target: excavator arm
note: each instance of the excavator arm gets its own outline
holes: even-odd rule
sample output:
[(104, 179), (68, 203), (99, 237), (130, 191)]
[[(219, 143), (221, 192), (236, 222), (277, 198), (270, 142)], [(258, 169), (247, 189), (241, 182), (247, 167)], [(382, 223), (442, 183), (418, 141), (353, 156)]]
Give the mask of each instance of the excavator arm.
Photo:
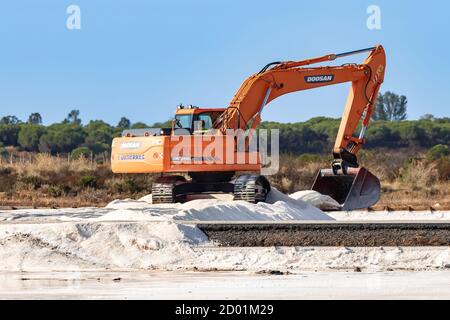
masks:
[[(264, 107), (273, 100), (283, 95), (293, 92), (306, 90), (348, 82), (352, 83), (333, 150), (333, 155), (337, 165), (343, 169), (347, 167), (358, 167), (356, 154), (365, 142), (365, 132), (370, 120), (380, 86), (384, 79), (384, 75), (386, 59), (383, 47), (379, 45), (375, 47), (339, 54), (331, 54), (316, 58), (299, 61), (277, 62), (269, 64), (258, 73), (251, 76), (244, 81), (232, 100), (229, 106), (217, 120), (214, 127), (224, 132), (228, 129), (255, 129), (261, 121), (260, 115)], [(362, 64), (344, 64), (340, 66), (331, 66), (309, 67), (313, 64), (331, 61), (358, 53), (370, 51), (369, 55)], [(362, 121), (361, 131), (358, 136), (354, 135), (360, 121)]]

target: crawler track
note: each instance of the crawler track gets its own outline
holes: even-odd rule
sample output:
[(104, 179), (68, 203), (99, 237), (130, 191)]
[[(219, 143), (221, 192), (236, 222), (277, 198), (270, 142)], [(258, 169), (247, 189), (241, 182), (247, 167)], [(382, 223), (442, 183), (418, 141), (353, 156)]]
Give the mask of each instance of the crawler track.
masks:
[(240, 175), (236, 180), (234, 184), (234, 200), (242, 200), (247, 201), (251, 203), (264, 202), (266, 198), (267, 194), (270, 190), (270, 185), (266, 178), (262, 176), (258, 175)]
[(185, 182), (184, 177), (180, 176), (167, 176), (163, 177), (158, 177), (152, 186), (152, 201), (157, 204), (164, 203), (174, 203), (176, 200), (176, 195), (174, 191), (175, 186), (179, 183)]
[(201, 223), (197, 225), (210, 239), (223, 246), (354, 246), (450, 246), (450, 222), (342, 222), (324, 222), (320, 223), (314, 222), (274, 223), (269, 222), (259, 223), (224, 223), (216, 222), (214, 223)]

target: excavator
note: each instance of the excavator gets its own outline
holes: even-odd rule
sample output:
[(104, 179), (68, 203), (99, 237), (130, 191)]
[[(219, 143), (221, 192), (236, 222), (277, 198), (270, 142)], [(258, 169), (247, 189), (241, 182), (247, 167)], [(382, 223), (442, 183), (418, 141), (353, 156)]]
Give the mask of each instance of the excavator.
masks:
[[(245, 200), (253, 203), (264, 202), (271, 188), (268, 180), (261, 172), (261, 164), (257, 148), (249, 148), (248, 140), (243, 148), (237, 147), (236, 138), (230, 138), (228, 132), (247, 132), (258, 128), (263, 110), (271, 101), (285, 94), (348, 82), (352, 82), (332, 152), (333, 160), (329, 168), (319, 170), (311, 189), (330, 196), (338, 202), (343, 211), (370, 207), (378, 201), (380, 196), (380, 183), (377, 177), (358, 164), (357, 154), (366, 142), (365, 137), (379, 90), (384, 78), (386, 60), (384, 48), (379, 44), (374, 47), (337, 54), (328, 54), (324, 56), (298, 61), (271, 62), (245, 80), (236, 93), (227, 108), (200, 108), (193, 106), (178, 106), (170, 128), (125, 129), (120, 137), (114, 138), (112, 144), (111, 163), (113, 173), (160, 173), (152, 185), (152, 203), (172, 203), (186, 200), (187, 195), (203, 193), (232, 193), (234, 200)], [(326, 66), (328, 62), (369, 51), (367, 58), (360, 64), (350, 63)], [(206, 150), (210, 153), (207, 157), (203, 156)]]

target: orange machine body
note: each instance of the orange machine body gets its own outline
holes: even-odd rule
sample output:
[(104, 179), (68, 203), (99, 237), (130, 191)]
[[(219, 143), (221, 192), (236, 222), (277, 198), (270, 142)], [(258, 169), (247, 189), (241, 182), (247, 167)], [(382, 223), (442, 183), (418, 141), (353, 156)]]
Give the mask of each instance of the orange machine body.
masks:
[[(210, 134), (198, 131), (176, 134), (173, 123), (170, 135), (152, 135), (152, 132), (143, 129), (138, 136), (125, 132), (123, 136), (113, 140), (111, 161), (112, 165), (112, 171), (118, 173), (153, 173), (206, 172), (237, 171), (259, 171), (261, 167), (258, 151), (243, 150), (242, 152), (236, 151), (236, 142), (233, 137), (220, 134)], [(192, 116), (192, 123), (194, 116), (215, 113), (218, 117), (225, 109), (205, 109), (193, 108), (191, 109), (177, 109), (174, 116)]]
[[(379, 89), (384, 77), (386, 59), (383, 47), (379, 45), (375, 47), (338, 55), (332, 54), (317, 58), (300, 61), (277, 62), (272, 68), (266, 67), (258, 73), (251, 76), (245, 80), (226, 109), (208, 109), (190, 108), (178, 109), (169, 133), (147, 132), (142, 128), (138, 135), (132, 131), (124, 132), (123, 136), (112, 140), (112, 170), (117, 173), (214, 172), (259, 171), (261, 167), (259, 161), (254, 161), (255, 156), (259, 159), (257, 151), (228, 152), (237, 149), (227, 144), (226, 129), (256, 129), (261, 120), (260, 115), (264, 107), (271, 101), (284, 94), (347, 82), (351, 82), (351, 86), (333, 151), (334, 158), (348, 161), (350, 166), (357, 167), (356, 154), (365, 142), (365, 130), (369, 122)], [(338, 66), (310, 67), (309, 65), (328, 61), (364, 51), (370, 51), (369, 55), (362, 64), (345, 64)], [(173, 149), (179, 147), (180, 139), (185, 140), (187, 146), (181, 152)], [(202, 156), (214, 142), (216, 149), (207, 157)], [(177, 134), (177, 125), (188, 130), (185, 134)], [(196, 116), (202, 126), (198, 131), (194, 126)], [(361, 121), (362, 129), (358, 135), (355, 131)], [(197, 140), (203, 140), (200, 145)]]

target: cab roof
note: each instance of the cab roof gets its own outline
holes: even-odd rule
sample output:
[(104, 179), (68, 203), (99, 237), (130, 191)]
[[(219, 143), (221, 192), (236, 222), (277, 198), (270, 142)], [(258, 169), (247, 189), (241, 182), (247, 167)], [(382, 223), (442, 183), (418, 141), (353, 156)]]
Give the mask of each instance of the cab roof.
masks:
[(185, 108), (181, 109), (177, 109), (176, 108), (175, 115), (180, 114), (197, 114), (205, 112), (222, 112), (226, 109), (224, 108)]

